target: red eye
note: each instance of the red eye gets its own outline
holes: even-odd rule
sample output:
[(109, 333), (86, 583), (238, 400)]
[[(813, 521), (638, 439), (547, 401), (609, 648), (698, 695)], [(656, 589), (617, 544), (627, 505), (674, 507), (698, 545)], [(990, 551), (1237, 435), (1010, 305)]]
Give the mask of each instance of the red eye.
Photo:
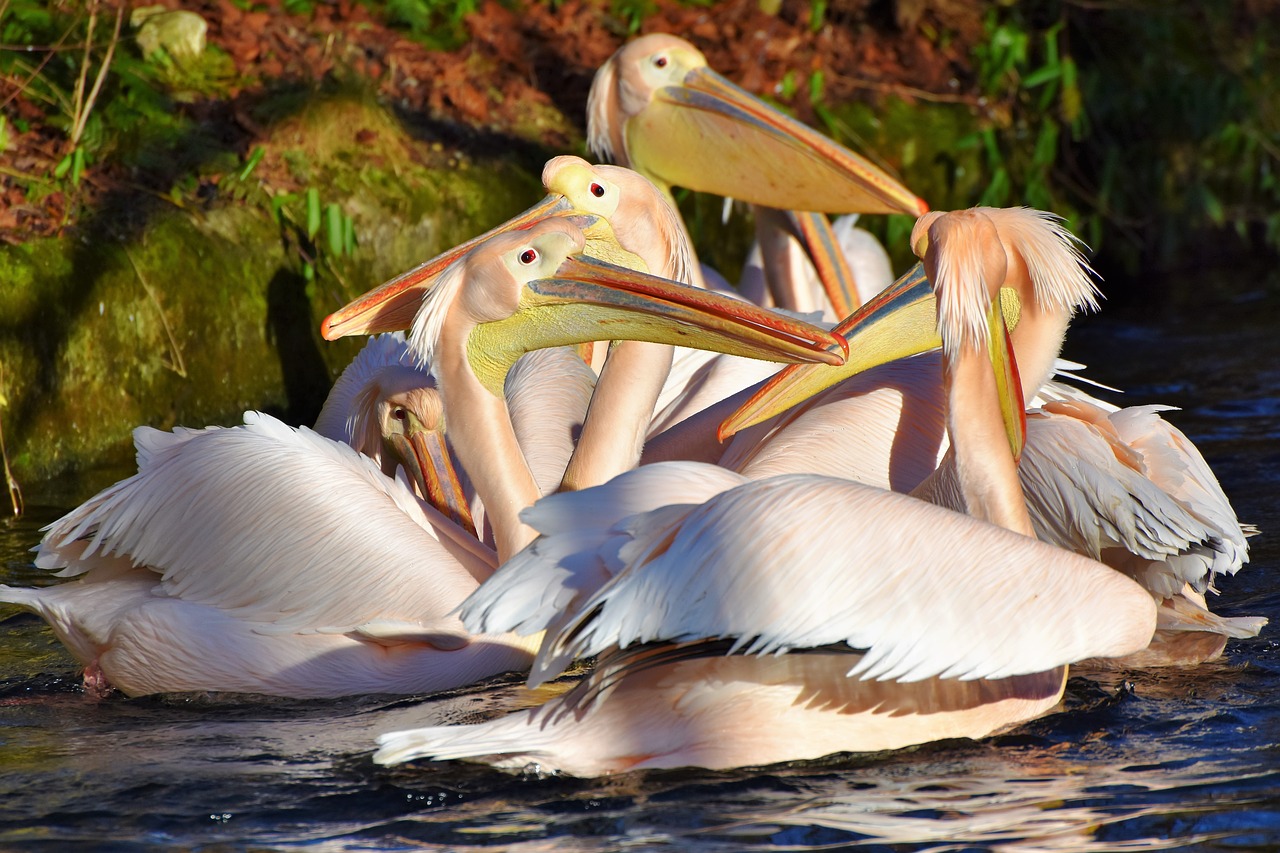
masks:
[(605, 195), (605, 190), (603, 186), (598, 183), (593, 182), (589, 189), (593, 196), (600, 198)]
[(536, 250), (529, 248), (522, 252), (519, 257), (519, 260), (522, 264), (527, 265), (533, 264), (538, 258), (538, 254)]
[(667, 57), (663, 56), (659, 56), (654, 59), (654, 63), (657, 68), (665, 68), (668, 63)]

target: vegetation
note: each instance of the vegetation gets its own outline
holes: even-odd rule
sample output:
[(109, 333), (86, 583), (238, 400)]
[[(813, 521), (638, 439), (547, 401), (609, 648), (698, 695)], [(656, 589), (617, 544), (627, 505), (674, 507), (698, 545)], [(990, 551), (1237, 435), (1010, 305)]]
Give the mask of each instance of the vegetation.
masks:
[[(1275, 76), (1280, 22), (1263, 4), (1169, 4), (1132, 0), (1102, 7), (1053, 0), (1016, 4), (985, 3), (982, 38), (973, 45), (961, 85), (974, 93), (975, 128), (948, 144), (955, 155), (971, 152), (982, 168), (983, 184), (950, 204), (1024, 204), (1061, 211), (1109, 265), (1185, 264), (1188, 243), (1203, 249), (1223, 245), (1216, 235), (1228, 231), (1243, 245), (1280, 246), (1280, 143)], [(109, 161), (136, 171), (164, 161), (170, 185), (159, 189), (178, 205), (209, 191), (202, 177), (247, 166), (227, 159), (226, 144), (179, 104), (224, 99), (252, 84), (217, 44), (191, 46), (144, 31), (177, 14), (156, 6), (135, 9), (126, 21), (126, 7), (98, 0), (49, 4), (38, 0), (5, 0), (0, 6), (0, 76), (7, 90), (0, 118), (0, 153), (21, 134), (44, 133), (49, 153), (44, 172), (3, 172), (37, 203), (56, 193), (66, 197), (61, 226), (79, 214), (76, 197), (87, 168)], [(453, 50), (468, 41), (468, 21), (480, 8), (479, 0), (365, 0), (369, 16), (434, 50)], [(773, 94), (785, 103), (804, 104), (835, 136), (842, 136), (840, 104), (829, 101), (820, 69), (801, 79), (791, 71)], [(812, 33), (840, 23), (840, 8), (877, 5), (811, 0), (760, 5), (803, 18)], [(634, 33), (661, 7), (657, 0), (600, 0), (596, 8), (618, 29)], [(303, 26), (318, 12), (312, 0), (279, 0)], [(944, 48), (958, 34), (924, 19), (915, 26)], [(272, 4), (236, 0), (242, 9), (270, 9)], [(289, 216), (290, 200), (276, 201), (273, 212)], [(517, 13), (529, 0), (504, 0)], [(684, 6), (711, 6), (710, 0), (684, 0)]]
[(1008, 109), (993, 112), (995, 120), (966, 144), (982, 144), (992, 181), (981, 201), (997, 205), (1019, 203), (1073, 213), (1079, 233), (1102, 254), (1106, 264), (1132, 270), (1183, 265), (1222, 251), (1224, 233), (1236, 236), (1224, 244), (1236, 253), (1251, 247), (1280, 248), (1280, 196), (1277, 183), (1280, 143), (1277, 36), (1280, 22), (1265, 4), (1214, 4), (1152, 3), (1142, 1), (1099, 6), (1044, 2), (992, 7), (987, 16), (987, 41), (974, 54), (983, 92)]
[[(1116, 3), (864, 0), (363, 0), (226, 0), (132, 8), (109, 0), (0, 0), (0, 242), (0, 306), (9, 318), (0, 337), (0, 455), (14, 506), (18, 479), (51, 474), (126, 445), (133, 424), (232, 420), (245, 405), (269, 405), (304, 421), (349, 353), (317, 342), (315, 324), (330, 308), (447, 244), (464, 239), (536, 197), (536, 172), (549, 154), (584, 150), (581, 117), (591, 70), (631, 33), (665, 28), (689, 33), (729, 75), (895, 171), (937, 208), (1025, 204), (1057, 211), (1093, 248), (1099, 269), (1137, 271), (1184, 267), (1231, 252), (1273, 257), (1280, 245), (1279, 21), (1264, 0), (1227, 4), (1120, 0)], [(725, 220), (718, 201), (689, 194), (681, 200), (700, 248), (730, 273), (750, 237), (742, 215)], [(225, 360), (197, 336), (223, 309), (258, 330), (224, 342), (280, 364), (211, 372)], [(889, 244), (900, 247), (911, 222), (893, 216), (875, 225)], [(309, 354), (306, 381), (284, 371), (286, 346)], [(33, 320), (48, 301), (59, 300), (55, 330)], [(73, 423), (92, 438), (56, 435), (60, 423)], [(118, 396), (71, 405), (70, 396), (92, 397), (105, 387)], [(104, 359), (135, 359), (122, 378)], [(879, 63), (850, 71), (854, 51)], [(728, 37), (750, 31), (770, 35), (762, 43)], [(304, 326), (298, 337), (281, 336), (287, 321)], [(89, 322), (95, 311), (112, 325), (109, 332)]]

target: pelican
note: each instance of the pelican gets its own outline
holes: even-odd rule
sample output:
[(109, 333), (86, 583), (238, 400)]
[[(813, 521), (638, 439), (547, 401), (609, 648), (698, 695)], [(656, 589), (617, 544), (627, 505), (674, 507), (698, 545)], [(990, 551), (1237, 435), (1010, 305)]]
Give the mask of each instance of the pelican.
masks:
[[(563, 218), (589, 224), (586, 233), (599, 235), (594, 243), (589, 237), (584, 250), (596, 257), (622, 257), (629, 265), (680, 281), (688, 281), (694, 258), (676, 211), (651, 182), (631, 170), (610, 166), (593, 166), (578, 157), (561, 156), (547, 162), (542, 176), (549, 196), (527, 212), (493, 230), (494, 234), (519, 232), (532, 222)], [(593, 416), (584, 425), (582, 438), (561, 487), (578, 488), (598, 484), (635, 465), (658, 399), (674, 384), (664, 383), (671, 350), (640, 342), (621, 342), (612, 349), (592, 401)], [(418, 305), (440, 280), (440, 263), (456, 254), (451, 251), (377, 288), (331, 315), (325, 329), (345, 333), (404, 321), (404, 307)], [(896, 290), (885, 295), (881, 311), (868, 316), (866, 327), (860, 330), (856, 369), (863, 369), (914, 349), (885, 350), (870, 342), (887, 337), (906, 343), (917, 338), (912, 329), (900, 330), (892, 319), (900, 303)], [(694, 403), (674, 403), (675, 392), (663, 399), (663, 417), (681, 419), (693, 407), (772, 373), (775, 367), (725, 357), (721, 376), (701, 387), (702, 398)], [(901, 304), (910, 305), (920, 289), (908, 290)], [(673, 415), (670, 406), (684, 407)]]
[[(140, 473), (92, 499), (49, 531), (37, 563), (87, 576), (50, 594), (6, 589), (7, 600), (41, 609), (77, 655), (127, 693), (212, 689), (318, 696), (405, 690), (401, 646), (417, 643), (464, 659), (494, 645), (506, 656), (502, 667), (479, 670), (443, 664), (448, 681), (413, 681), (412, 691), (441, 689), (526, 663), (530, 641), (470, 637), (450, 612), (502, 560), (523, 544), (526, 529), (515, 514), (542, 495), (501, 394), (512, 366), (526, 351), (591, 340), (602, 326), (670, 343), (687, 339), (693, 329), (732, 352), (835, 361), (835, 339), (821, 330), (733, 301), (619, 269), (567, 260), (587, 244), (583, 230), (565, 221), (552, 220), (479, 244), (445, 272), (419, 315), (410, 344), (438, 378), (440, 403), (457, 425), (451, 439), (485, 505), (496, 554), (416, 500), (403, 483), (386, 478), (372, 460), (308, 430), (292, 430), (264, 415), (250, 414), (241, 428), (166, 433), (138, 430)], [(122, 599), (72, 625), (67, 615), (108, 589)], [(343, 642), (351, 660), (323, 678), (325, 665)], [(349, 592), (341, 582), (353, 567), (371, 572)], [(204, 669), (192, 665), (207, 657), (220, 659)], [(345, 428), (353, 438), (367, 432), (353, 425)], [(415, 412), (415, 420), (432, 423), (429, 413)], [(369, 670), (362, 679), (351, 676), (350, 668)]]
[[(1225, 620), (1207, 611), (1203, 596), (1218, 575), (1235, 573), (1247, 559), (1246, 535), (1219, 484), (1191, 441), (1149, 406), (1111, 411), (1085, 395), (1075, 394), (1069, 399), (1045, 400), (1027, 415), (1027, 443), (1018, 469), (1036, 534), (1042, 539), (1102, 561), (1138, 579), (1160, 603), (1161, 631), (1152, 647), (1126, 662), (1143, 665), (1192, 663), (1219, 655), (1229, 637), (1254, 636), (1267, 620), (1252, 616)], [(841, 380), (838, 369), (826, 374), (784, 369), (723, 425), (729, 434), (784, 410), (791, 403), (819, 392), (803, 405), (736, 438), (719, 461), (753, 477), (793, 470), (831, 470), (905, 491), (918, 487), (922, 475), (937, 468), (934, 482), (921, 486), (927, 499), (956, 507), (955, 489), (944, 484), (955, 472), (939, 464), (945, 451), (941, 425), (942, 408), (928, 389), (926, 361), (915, 360)], [(977, 208), (972, 211), (926, 213), (913, 230), (913, 248), (922, 257), (934, 250), (932, 236), (945, 234), (952, 219), (978, 215), (990, 221), (1008, 259), (1003, 287), (1015, 294), (1020, 313), (1010, 335), (1017, 357), (1023, 394), (1029, 400), (1047, 386), (1071, 316), (1078, 308), (1096, 306), (1096, 291), (1071, 236), (1050, 214), (1024, 209)], [(836, 424), (862, 423), (857, 439), (846, 443), (829, 441)], [(957, 257), (975, 248), (960, 241), (948, 250)]]
[[(423, 299), (408, 340), (438, 381), (443, 405), (451, 421), (464, 426), (449, 433), (455, 450), (490, 515), (499, 563), (533, 539), (533, 531), (520, 521), (519, 512), (540, 497), (517, 444), (500, 390), (507, 371), (516, 358), (531, 349), (589, 342), (607, 336), (671, 345), (688, 343), (751, 357), (836, 363), (844, 359), (830, 334), (814, 326), (760, 309), (747, 303), (673, 283), (668, 280), (580, 258), (587, 242), (582, 228), (563, 218), (540, 220), (526, 230), (495, 234), (449, 267)], [(597, 411), (593, 397), (575, 454), (581, 453)], [(595, 395), (607, 379), (602, 373)]]
[[(572, 605), (572, 618), (542, 647), (563, 649), (560, 657), (605, 654), (573, 691), (540, 707), (472, 726), (442, 726), (382, 735), (374, 759), (378, 763), (473, 758), (496, 765), (593, 776), (651, 767), (738, 767), (814, 758), (837, 752), (875, 752), (942, 738), (979, 738), (1050, 711), (1061, 698), (1066, 662), (1142, 649), (1155, 627), (1155, 606), (1138, 585), (1096, 562), (917, 500), (841, 479), (798, 474), (747, 482), (738, 475), (694, 461), (643, 466), (596, 489), (547, 497), (528, 517), (545, 535), (506, 568), (525, 574), (505, 592), (534, 595), (509, 614), (507, 596), (492, 603), (494, 614), (531, 628)], [(628, 559), (626, 567), (599, 587), (575, 588), (594, 567)], [(583, 534), (581, 520), (598, 517), (602, 506), (621, 516), (597, 534)], [(1019, 588), (1009, 598), (988, 596), (993, 577)], [(654, 492), (677, 473), (686, 474), (679, 491)], [(645, 513), (643, 504), (680, 501)], [(557, 659), (538, 679), (558, 671)]]
[[(606, 415), (595, 422), (601, 436), (592, 453), (578, 453), (565, 476), (566, 488), (580, 488), (601, 483), (637, 464), (642, 442), (726, 396), (770, 376), (778, 367), (762, 361), (713, 352), (678, 347), (670, 376), (663, 367), (673, 364), (671, 350), (637, 342), (621, 342), (611, 352), (603, 371), (618, 377), (611, 382), (602, 374), (592, 406)], [(638, 258), (651, 272), (692, 285), (693, 251), (674, 208), (654, 184), (633, 170), (607, 165), (592, 165), (578, 157), (560, 156), (547, 161), (542, 178), (551, 198), (562, 199), (570, 210), (606, 221), (623, 251)], [(857, 344), (846, 360), (848, 372), (855, 373), (936, 344), (921, 322), (923, 297), (932, 295), (923, 279), (906, 279), (900, 287), (887, 288), (872, 310), (865, 311), (844, 330)], [(584, 440), (592, 427), (584, 427)], [(585, 468), (595, 459), (593, 471)]]
[[(856, 213), (838, 217), (829, 226), (834, 245), (812, 258), (805, 249), (806, 245), (817, 242), (818, 234), (812, 239), (796, 237), (799, 225), (787, 214), (767, 208), (756, 208), (757, 238), (749, 250), (737, 290), (746, 298), (765, 307), (779, 307), (802, 314), (821, 313), (825, 322), (837, 323), (895, 281), (891, 260), (883, 245), (868, 231), (856, 225), (861, 215)], [(819, 275), (812, 262), (823, 259), (842, 259), (855, 289), (843, 306), (833, 305), (823, 282), (846, 277), (843, 272)], [(778, 304), (768, 284), (770, 282), (785, 282), (782, 292), (791, 296), (786, 304)], [(771, 240), (781, 240), (781, 246), (765, 248)], [(782, 219), (770, 227), (768, 220)]]
[(543, 536), (511, 560), (463, 606), (464, 622), (484, 630), (547, 631), (529, 678), (532, 686), (556, 675), (577, 657), (606, 655), (574, 690), (541, 706), (478, 725), (428, 728), (382, 735), (373, 760), (387, 765), (420, 758), (474, 758), (501, 766), (593, 776), (642, 768), (696, 766), (723, 768), (816, 758), (833, 752), (889, 750), (938, 738), (980, 737), (1046, 712), (1060, 700), (1068, 665), (1086, 657), (1123, 655), (1146, 646), (1155, 627), (1155, 604), (1136, 583), (1097, 562), (1032, 539), (1013, 460), (1022, 442), (1021, 398), (998, 296), (1006, 258), (992, 251), (971, 275), (991, 294), (986, 304), (939, 301), (938, 323), (947, 348), (944, 381), (954, 416), (949, 421), (969, 516), (845, 479), (808, 474), (752, 481), (717, 466), (685, 462), (643, 466), (594, 489), (545, 497), (523, 516)]
[(922, 200), (873, 164), (747, 93), (710, 69), (702, 53), (684, 39), (665, 34), (650, 34), (626, 43), (596, 73), (588, 99), (588, 148), (602, 160), (635, 169), (668, 193), (673, 185), (751, 202), (769, 284), (777, 306), (798, 311), (804, 298), (790, 269), (792, 239), (798, 239), (812, 258), (837, 317), (844, 317), (860, 304), (852, 274), (822, 213), (904, 213), (917, 217), (928, 209)]
[[(35, 563), (74, 580), (37, 590), (0, 587), (0, 599), (38, 612), (82, 665), (89, 690), (102, 695), (113, 686), (128, 695), (197, 691), (245, 692), (304, 698), (377, 693), (420, 693), (457, 687), (500, 672), (526, 669), (536, 644), (523, 637), (470, 635), (450, 612), (493, 571), (497, 559), (473, 535), (419, 499), (405, 480), (384, 474), (395, 467), (383, 444), (394, 435), (422, 447), (418, 433), (438, 430), (440, 405), (428, 376), (410, 365), (405, 340), (386, 336), (371, 342), (340, 377), (317, 423), (317, 431), (291, 428), (266, 414), (248, 412), (241, 427), (135, 431), (139, 472), (100, 493), (46, 529)], [(369, 449), (373, 459), (348, 445)], [(420, 429), (400, 432), (403, 422)]]

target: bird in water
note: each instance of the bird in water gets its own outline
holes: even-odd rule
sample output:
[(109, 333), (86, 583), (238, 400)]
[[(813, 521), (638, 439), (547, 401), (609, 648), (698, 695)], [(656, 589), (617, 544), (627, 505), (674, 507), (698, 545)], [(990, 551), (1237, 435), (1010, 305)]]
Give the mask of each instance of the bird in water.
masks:
[[(301, 698), (443, 690), (528, 665), (534, 645), (527, 638), (474, 636), (451, 611), (497, 567), (495, 554), (476, 540), (474, 532), (424, 501), (404, 477), (390, 476), (403, 463), (415, 471), (430, 466), (425, 447), (442, 447), (440, 400), (429, 375), (413, 366), (403, 337), (384, 336), (370, 342), (339, 379), (317, 422), (317, 430), (293, 428), (264, 413), (248, 412), (241, 426), (163, 431), (142, 427), (135, 430), (139, 472), (103, 491), (46, 529), (35, 563), (70, 580), (41, 589), (0, 588), (0, 599), (37, 611), (85, 668), (86, 686), (99, 696), (115, 688), (130, 696), (191, 691), (254, 693)], [(424, 456), (408, 462), (388, 450), (398, 439)]]
[[(1267, 622), (1261, 617), (1222, 618), (1209, 611), (1203, 596), (1220, 576), (1234, 574), (1247, 560), (1249, 527), (1240, 524), (1228, 500), (1194, 444), (1149, 405), (1120, 409), (1050, 381), (1071, 317), (1077, 310), (1096, 305), (1096, 289), (1072, 236), (1049, 214), (1024, 208), (977, 208), (969, 211), (931, 212), (920, 218), (913, 232), (913, 248), (923, 258), (953, 218), (982, 217), (990, 221), (1007, 259), (1004, 289), (1014, 294), (1018, 317), (1010, 332), (1026, 400), (1038, 397), (1027, 417), (1027, 441), (1017, 469), (1037, 537), (1101, 561), (1137, 579), (1160, 604), (1160, 628), (1148, 650), (1105, 666), (1190, 664), (1219, 656), (1228, 638), (1254, 636)], [(894, 488), (919, 489), (927, 499), (958, 508), (953, 467), (940, 463), (947, 446), (939, 440), (941, 412), (929, 387), (927, 360), (912, 360), (842, 380), (838, 367), (827, 373), (785, 368), (725, 422), (723, 432), (732, 433), (760, 423), (729, 446), (720, 463), (756, 476), (795, 470), (838, 470), (873, 483), (886, 476)], [(829, 441), (836, 424), (860, 423), (858, 433), (840, 442)], [(920, 485), (921, 471), (936, 469), (928, 484)], [(812, 445), (827, 437), (821, 451)]]
[[(879, 167), (734, 85), (709, 67), (705, 56), (686, 40), (667, 34), (648, 34), (628, 42), (597, 70), (588, 99), (588, 148), (602, 160), (631, 168), (653, 181), (669, 196), (673, 185), (751, 203), (765, 288), (761, 293), (744, 281), (744, 293), (760, 302), (795, 311), (824, 310), (837, 319), (849, 315), (877, 286), (854, 275), (855, 268), (823, 213), (897, 213), (918, 216), (928, 209), (922, 200)], [(811, 273), (821, 282), (824, 292), (814, 293), (810, 285)], [(695, 283), (702, 287), (703, 276), (695, 266)]]
[(1109, 567), (1032, 539), (1013, 460), (1022, 438), (1021, 391), (998, 303), (1005, 256), (990, 252), (956, 285), (988, 294), (986, 302), (938, 300), (938, 325), (948, 346), (943, 383), (956, 416), (949, 421), (971, 517), (849, 480), (812, 474), (750, 480), (722, 468), (691, 462), (643, 466), (594, 489), (544, 498), (523, 517), (543, 535), (510, 561), (463, 606), (464, 621), (473, 626), (546, 634), (531, 674), (531, 686), (556, 675), (577, 657), (603, 655), (592, 672), (574, 690), (542, 706), (476, 725), (426, 728), (382, 735), (374, 761), (389, 764), (420, 758), (472, 758), (503, 766), (592, 776), (642, 768), (694, 765), (721, 768), (815, 758), (837, 751), (877, 751), (948, 737), (981, 737), (1052, 709), (1062, 694), (1067, 664), (1087, 657), (1124, 654), (1145, 646), (1155, 626), (1155, 604), (1141, 588)]

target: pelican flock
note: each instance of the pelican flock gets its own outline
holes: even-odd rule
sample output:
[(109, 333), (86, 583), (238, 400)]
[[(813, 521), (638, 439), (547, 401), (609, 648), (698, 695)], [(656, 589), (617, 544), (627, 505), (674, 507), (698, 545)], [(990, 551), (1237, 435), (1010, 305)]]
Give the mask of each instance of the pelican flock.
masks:
[[(1054, 214), (1020, 208), (935, 212), (894, 177), (716, 75), (694, 46), (670, 34), (636, 37), (599, 68), (588, 99), (588, 146), (603, 163), (556, 156), (542, 172), (547, 197), (524, 213), (370, 291), (324, 319), (323, 336), (370, 335), (368, 344), (338, 380), (314, 428), (292, 427), (251, 411), (239, 427), (134, 431), (139, 470), (48, 527), (35, 561), (66, 580), (34, 590), (0, 586), (0, 600), (36, 611), (85, 668), (85, 687), (96, 694), (224, 691), (298, 697), (434, 693), (514, 670), (536, 687), (584, 660), (595, 664), (572, 688), (542, 705), (480, 723), (389, 732), (378, 738), (375, 763), (467, 759), (505, 767), (592, 776), (650, 767), (738, 767), (899, 748), (945, 738), (982, 738), (1054, 710), (1071, 667), (1190, 666), (1221, 655), (1228, 639), (1256, 636), (1267, 619), (1214, 615), (1206, 595), (1248, 561), (1248, 534), (1197, 448), (1152, 405), (1118, 408), (1054, 378), (1072, 315), (1098, 306), (1095, 279), (1074, 237)], [(699, 263), (671, 196), (676, 186), (750, 203), (758, 242), (736, 288)], [(853, 224), (860, 213), (914, 216), (911, 249), (921, 261), (895, 280), (884, 248)]]

